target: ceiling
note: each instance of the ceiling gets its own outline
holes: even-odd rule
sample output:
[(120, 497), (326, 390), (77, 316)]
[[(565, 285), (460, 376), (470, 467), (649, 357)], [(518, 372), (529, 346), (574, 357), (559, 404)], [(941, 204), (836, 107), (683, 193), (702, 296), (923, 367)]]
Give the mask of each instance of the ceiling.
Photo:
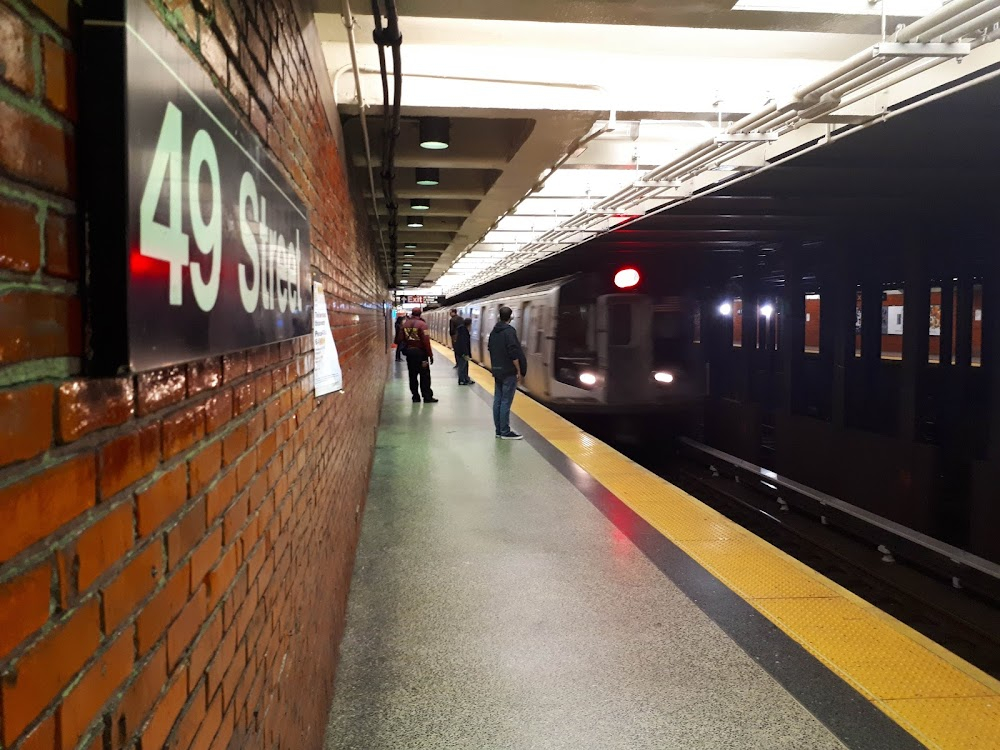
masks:
[(858, 128), (833, 143), (804, 153), (781, 164), (723, 185), (718, 189), (604, 235), (503, 278), (460, 295), (467, 299), (587, 268), (628, 263), (655, 263), (665, 268), (696, 251), (723, 260), (734, 253), (754, 256), (791, 243), (823, 246), (835, 253), (860, 237), (898, 243), (917, 234), (946, 242), (964, 234), (992, 234), (1000, 192), (993, 175), (1000, 169), (1000, 142), (994, 137), (1000, 117), (1000, 75), (870, 127)]
[[(617, 191), (648, 169), (669, 162), (684, 150), (799, 85), (815, 79), (876, 40), (882, 19), (877, 15), (843, 15), (732, 10), (734, 0), (519, 0), (501, 3), (478, 0), (399, 0), (403, 71), (402, 126), (396, 153), (396, 190), (401, 206), (395, 286), (433, 293), (453, 288), (503, 259), (576, 210)], [(362, 103), (360, 108), (340, 2), (319, 0), (316, 20), (344, 125), (345, 141), (375, 229), (389, 234), (378, 172), (382, 129), (382, 93), (370, 3), (352, 0)], [(448, 117), (452, 129), (450, 147), (439, 152), (420, 148), (417, 133), (421, 117)], [(359, 117), (362, 107), (367, 118), (376, 188), (373, 203)], [(415, 167), (436, 167), (441, 175), (438, 186), (416, 185)], [(410, 199), (430, 199), (429, 211), (409, 211)], [(834, 115), (823, 122), (853, 122), (850, 116)], [(405, 226), (414, 215), (421, 217), (422, 226)], [(889, 18), (889, 28), (913, 18)], [(842, 0), (865, 7), (868, 0)], [(929, 0), (891, 0), (896, 4)]]

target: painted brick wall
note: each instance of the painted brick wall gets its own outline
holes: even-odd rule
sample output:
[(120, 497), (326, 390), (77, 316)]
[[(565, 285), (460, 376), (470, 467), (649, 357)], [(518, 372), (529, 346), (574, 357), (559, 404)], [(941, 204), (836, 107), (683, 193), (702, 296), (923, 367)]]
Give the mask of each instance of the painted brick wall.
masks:
[(358, 512), (365, 494), (386, 367), (382, 288), (365, 220), (352, 200), (291, 0), (155, 0), (154, 6), (262, 138), (311, 208), (314, 269), (325, 285), (348, 387), (347, 394), (313, 399), (311, 339), (306, 338), (129, 378), (95, 380), (80, 376), (82, 351), (79, 259), (74, 202), (74, 72), (79, 6), (65, 0), (0, 0), (0, 748), (7, 750), (209, 748), (319, 748), (324, 729), (358, 528)]

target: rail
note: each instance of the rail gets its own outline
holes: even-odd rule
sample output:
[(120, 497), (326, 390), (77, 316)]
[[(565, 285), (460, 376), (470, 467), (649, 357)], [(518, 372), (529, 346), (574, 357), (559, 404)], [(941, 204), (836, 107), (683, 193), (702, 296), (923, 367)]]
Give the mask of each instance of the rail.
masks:
[(725, 475), (742, 484), (750, 486), (774, 499), (780, 512), (797, 512), (818, 519), (822, 524), (850, 534), (874, 546), (887, 564), (902, 561), (949, 578), (953, 587), (973, 590), (995, 601), (1000, 600), (1000, 565), (906, 527), (900, 524), (741, 459), (688, 438), (681, 438), (679, 442), (683, 455), (704, 465), (715, 474)]

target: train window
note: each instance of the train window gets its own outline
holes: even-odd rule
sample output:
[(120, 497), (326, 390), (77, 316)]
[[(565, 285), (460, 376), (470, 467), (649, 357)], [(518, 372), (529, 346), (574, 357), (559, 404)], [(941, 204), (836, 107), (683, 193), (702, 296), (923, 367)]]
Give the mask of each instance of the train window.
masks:
[(693, 318), (693, 343), (700, 344), (701, 342), (701, 307), (699, 303), (695, 308)]
[(611, 304), (608, 309), (609, 319), (609, 344), (613, 346), (627, 346), (631, 343), (632, 335), (632, 309), (630, 304)]
[(777, 350), (778, 346), (779, 314), (780, 315), (778, 306), (769, 300), (761, 300), (757, 310), (757, 336), (756, 345), (758, 350)]
[(805, 294), (805, 320), (804, 353), (817, 354), (821, 352), (820, 343), (821, 297), (819, 293)]
[[(945, 322), (949, 316), (945, 315), (945, 306), (949, 302), (945, 293), (946, 287), (936, 286), (930, 288), (929, 311), (928, 346), (928, 364), (938, 364), (945, 361), (955, 362), (955, 318), (957, 285), (953, 285), (951, 289), (950, 305), (951, 309), (951, 336), (942, 336)], [(943, 350), (943, 345), (948, 350)]]
[(534, 353), (541, 353), (543, 349), (544, 324), (545, 316), (539, 315), (536, 318), (534, 349)]
[(742, 299), (737, 297), (733, 299), (731, 306), (732, 324), (733, 336), (732, 343), (734, 347), (742, 347), (742, 325), (743, 321), (742, 308)]
[(902, 360), (903, 350), (903, 336), (904, 292), (902, 288), (892, 288), (882, 291), (881, 360)]
[(859, 285), (856, 290), (855, 321), (855, 345), (854, 350), (855, 354), (855, 358), (860, 358), (862, 354), (862, 319), (863, 303), (861, 287)]
[(530, 331), (533, 315), (532, 305), (529, 303), (525, 303), (522, 308), (522, 319), (517, 327), (520, 331), (521, 345), (526, 352), (529, 350), (530, 335)]
[[(973, 303), (972, 318), (972, 341), (971, 364), (974, 367), (980, 367), (982, 362), (983, 320), (983, 286), (980, 282), (973, 285), (972, 305)], [(995, 357), (995, 353), (991, 352), (991, 357)]]

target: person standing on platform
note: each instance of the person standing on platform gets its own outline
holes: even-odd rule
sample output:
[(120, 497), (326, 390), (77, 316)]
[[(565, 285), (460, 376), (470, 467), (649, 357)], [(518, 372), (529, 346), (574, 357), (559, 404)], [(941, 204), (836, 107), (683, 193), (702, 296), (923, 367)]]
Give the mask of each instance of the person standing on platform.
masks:
[[(456, 343), (456, 339), (458, 327), (462, 324), (462, 320), (459, 316), (457, 310), (451, 308), (449, 315), (449, 333), (452, 344), (453, 351), (455, 351)], [(456, 363), (455, 367), (459, 368), (459, 359), (456, 352)]]
[(521, 435), (511, 430), (509, 424), (510, 412), (517, 385), (525, 377), (527, 369), (527, 361), (515, 329), (510, 323), (513, 314), (511, 308), (503, 305), (499, 311), (499, 321), (489, 335), (488, 344), (491, 361), (491, 368), (495, 379), (493, 411), (494, 421), (497, 439), (516, 440), (522, 439)]
[(471, 318), (464, 319), (459, 318), (460, 324), (456, 330), (454, 349), (458, 371), (458, 385), (472, 385), (473, 381), (469, 377), (469, 363), (471, 359), (471, 343), (470, 328), (472, 323)]
[(413, 308), (409, 317), (403, 324), (401, 329), (405, 356), (407, 360), (410, 387), (413, 403), (420, 403), (422, 394), (424, 403), (435, 403), (439, 400), (434, 398), (431, 383), (430, 365), (433, 364), (433, 351), (428, 333), (428, 326), (421, 316), (422, 312), (420, 308)]
[(402, 360), (402, 354), (403, 344), (401, 331), (405, 317), (405, 313), (396, 316), (395, 325), (395, 335), (394, 342), (396, 346), (395, 360), (398, 362)]

